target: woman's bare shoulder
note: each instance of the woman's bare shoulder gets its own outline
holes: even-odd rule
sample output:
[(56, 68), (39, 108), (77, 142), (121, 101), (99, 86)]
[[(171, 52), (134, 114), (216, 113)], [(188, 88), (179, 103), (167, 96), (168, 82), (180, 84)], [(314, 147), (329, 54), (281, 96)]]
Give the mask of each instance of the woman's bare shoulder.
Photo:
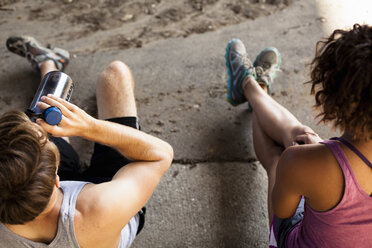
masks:
[(334, 159), (332, 154), (326, 145), (319, 143), (317, 144), (299, 145), (288, 147), (283, 154), (282, 158), (288, 160), (287, 161), (295, 164), (299, 166), (305, 166), (310, 165), (319, 164), (319, 162), (325, 163), (331, 159)]
[(297, 183), (305, 192), (314, 182), (314, 178), (317, 178), (319, 180), (325, 180), (330, 173), (334, 173), (334, 169), (337, 163), (334, 157), (328, 148), (323, 144), (312, 144), (310, 145), (303, 145), (293, 146), (288, 148), (284, 151), (280, 160), (279, 165), (283, 174), (287, 174), (288, 176), (296, 178)]
[(283, 158), (288, 160), (289, 165), (290, 163), (291, 174), (297, 178), (298, 187), (300, 190), (302, 195), (306, 197), (308, 203), (314, 210), (323, 211), (330, 209), (338, 203), (342, 195), (343, 185), (343, 178), (342, 171), (338, 164), (336, 159), (330, 150), (323, 144), (314, 144), (312, 145), (306, 145), (290, 147)]

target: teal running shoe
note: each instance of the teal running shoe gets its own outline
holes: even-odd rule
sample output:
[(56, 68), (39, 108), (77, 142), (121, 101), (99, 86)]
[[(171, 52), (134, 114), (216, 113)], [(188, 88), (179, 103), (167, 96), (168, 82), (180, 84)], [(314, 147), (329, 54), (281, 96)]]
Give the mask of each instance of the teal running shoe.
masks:
[(256, 75), (257, 77), (256, 79), (258, 83), (266, 85), (268, 90), (268, 94), (270, 94), (270, 89), (272, 84), (274, 80), (277, 76), (278, 71), (280, 70), (281, 58), (279, 51), (276, 48), (272, 47), (268, 47), (261, 51), (254, 61), (253, 65), (255, 68)]
[(255, 76), (254, 69), (252, 63), (249, 59), (244, 45), (241, 40), (237, 39), (232, 39), (227, 45), (225, 54), (226, 64), (228, 76), (227, 101), (234, 106), (241, 104), (247, 101), (246, 97), (244, 96), (244, 92), (242, 87), (242, 83), (245, 77), (251, 75)]

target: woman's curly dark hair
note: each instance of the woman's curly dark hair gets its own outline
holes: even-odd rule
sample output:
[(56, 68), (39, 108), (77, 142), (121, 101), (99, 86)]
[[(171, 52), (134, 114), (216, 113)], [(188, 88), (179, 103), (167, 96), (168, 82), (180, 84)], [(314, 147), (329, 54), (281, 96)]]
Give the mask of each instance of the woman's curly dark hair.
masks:
[(323, 122), (333, 121), (334, 127), (340, 128), (343, 131), (347, 130), (352, 133), (353, 139), (358, 140), (362, 139), (367, 140), (372, 138), (372, 27), (365, 25), (355, 24), (351, 30), (335, 30), (329, 38), (318, 42), (316, 46), (316, 55), (311, 65), (311, 94), (315, 94), (315, 98), (316, 102), (315, 106), (321, 110), (319, 116)]

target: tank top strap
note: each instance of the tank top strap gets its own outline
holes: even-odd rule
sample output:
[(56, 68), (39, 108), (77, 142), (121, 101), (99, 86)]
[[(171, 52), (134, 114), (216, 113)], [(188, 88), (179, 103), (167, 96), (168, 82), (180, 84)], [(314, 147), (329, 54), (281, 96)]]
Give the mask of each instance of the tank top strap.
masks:
[(331, 151), (334, 155), (338, 163), (342, 170), (344, 175), (345, 182), (346, 184), (348, 180), (349, 182), (349, 178), (353, 176), (353, 173), (351, 167), (347, 158), (338, 142), (335, 140), (329, 139), (331, 140), (325, 140), (319, 143), (325, 144)]
[(357, 155), (363, 162), (371, 168), (372, 168), (372, 163), (356, 148), (350, 143), (344, 139), (340, 137), (333, 137), (335, 138), (331, 138), (331, 140), (336, 140), (341, 142)]

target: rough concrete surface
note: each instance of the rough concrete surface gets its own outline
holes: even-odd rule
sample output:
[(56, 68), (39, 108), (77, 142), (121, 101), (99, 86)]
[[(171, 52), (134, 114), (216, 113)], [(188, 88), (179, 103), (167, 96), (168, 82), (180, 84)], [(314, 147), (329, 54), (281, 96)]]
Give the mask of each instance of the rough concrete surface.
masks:
[[(95, 115), (95, 84), (98, 74), (109, 61), (116, 59), (124, 60), (131, 68), (135, 79), (139, 113), (143, 130), (168, 141), (175, 149), (175, 161), (148, 203), (147, 223), (143, 232), (134, 243), (132, 247), (267, 247), (268, 228), (266, 206), (267, 177), (259, 162), (255, 161), (251, 132), (251, 117), (245, 106), (232, 107), (225, 101), (226, 82), (227, 78), (224, 58), (225, 46), (230, 39), (237, 37), (243, 40), (252, 59), (266, 46), (276, 46), (282, 54), (282, 70), (272, 89), (272, 97), (293, 112), (298, 118), (325, 138), (338, 133), (323, 125), (318, 126), (312, 109), (313, 97), (309, 95), (309, 85), (302, 84), (308, 80), (309, 64), (314, 54), (316, 41), (330, 34), (333, 29), (350, 27), (355, 22), (371, 23), (370, 14), (371, 7), (368, 1), (359, 0), (359, 5), (343, 0), (296, 0), (290, 6), (272, 14), (202, 34), (154, 41), (140, 47), (123, 50), (108, 50), (91, 53), (77, 53), (77, 57), (73, 59), (66, 71), (77, 84), (71, 101)], [(1, 113), (14, 108), (25, 109), (31, 101), (39, 81), (38, 74), (32, 70), (26, 60), (10, 54), (3, 45), (0, 50), (2, 55), (0, 77), (0, 109)], [(91, 143), (74, 138), (73, 145), (81, 152), (83, 162), (88, 162)], [(52, 38), (37, 25), (26, 24), (20, 30), (33, 30), (28, 33), (44, 39)], [(7, 22), (5, 29), (0, 25), (0, 42), (4, 44), (7, 37), (19, 32)], [(67, 41), (64, 47), (73, 50)]]
[(148, 205), (149, 215), (147, 219), (147, 227), (135, 242), (133, 247), (264, 247), (267, 241), (267, 217), (265, 205), (266, 199), (266, 188), (262, 185), (265, 180), (265, 172), (258, 162), (248, 163), (236, 163), (207, 163), (191, 165), (174, 164), (154, 194)]

